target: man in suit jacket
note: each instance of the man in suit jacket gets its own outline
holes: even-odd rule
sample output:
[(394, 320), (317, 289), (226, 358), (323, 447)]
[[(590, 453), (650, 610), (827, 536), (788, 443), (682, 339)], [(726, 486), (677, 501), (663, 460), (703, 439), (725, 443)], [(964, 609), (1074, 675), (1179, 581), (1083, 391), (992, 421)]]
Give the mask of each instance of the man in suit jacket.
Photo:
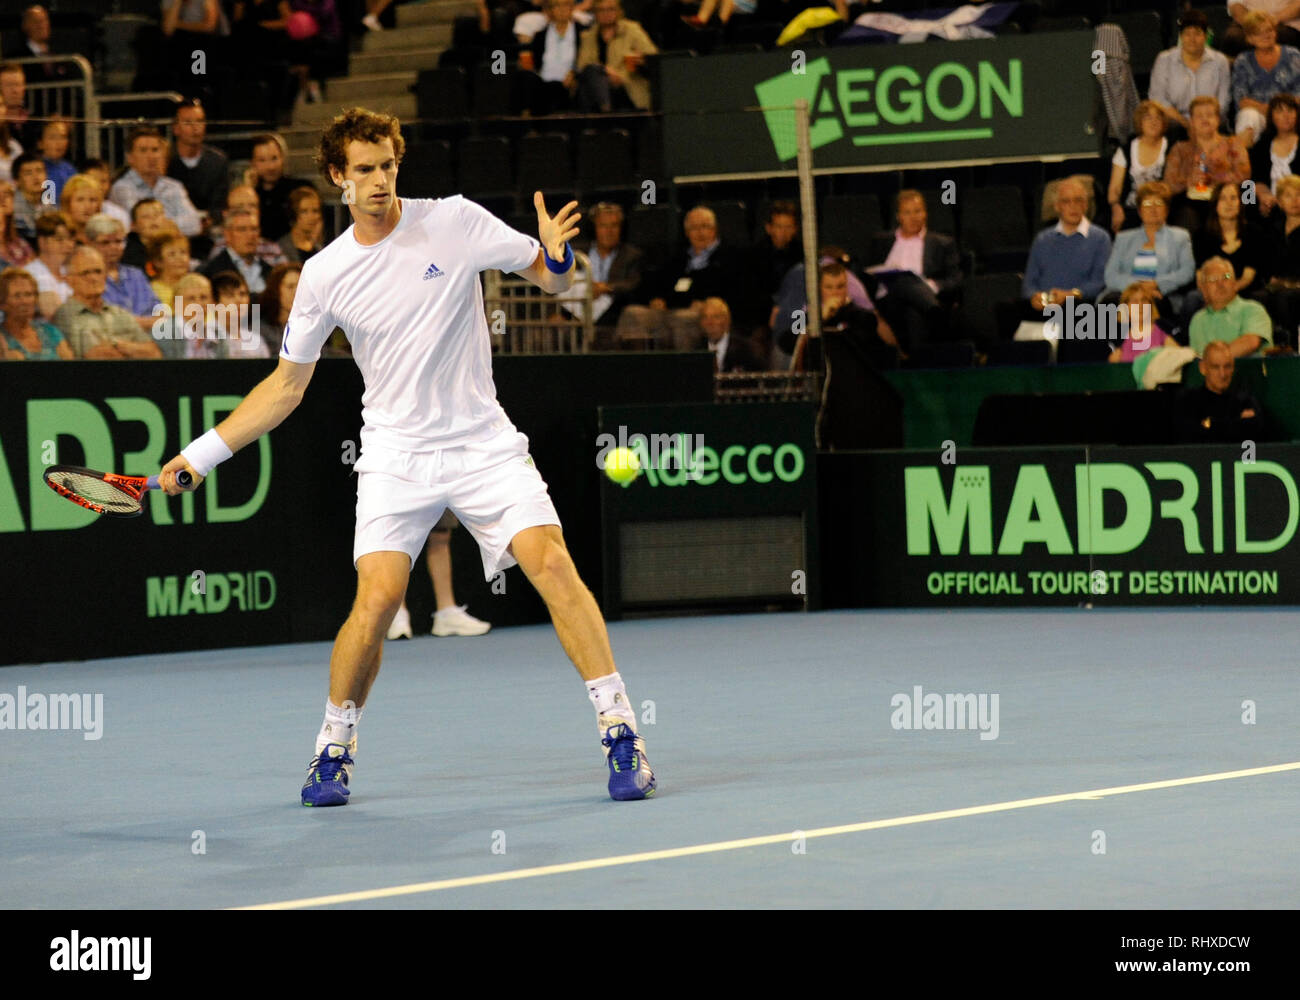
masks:
[(641, 266), (642, 253), (640, 249), (622, 240), (623, 210), (617, 203), (603, 202), (593, 207), (590, 214), (595, 232), (595, 238), (584, 250), (590, 261), (593, 274), (593, 295), (598, 298), (607, 294), (612, 300), (596, 317), (597, 326), (615, 326), (622, 310), (639, 288), (642, 279)]
[[(15, 35), (4, 50), (3, 57), (5, 61), (37, 57), (48, 57), (55, 54), (50, 46), (51, 24), (49, 14), (43, 6), (38, 4), (27, 7), (23, 12), (19, 35)], [(24, 64), (25, 81), (32, 84), (70, 80), (77, 74), (72, 63), (41, 62)]]
[(707, 339), (707, 346), (715, 357), (715, 372), (758, 372), (767, 371), (769, 366), (764, 362), (754, 344), (745, 337), (731, 332), (731, 313), (726, 301), (719, 297), (710, 297), (703, 301), (700, 316), (700, 325)]
[(579, 98), (584, 110), (607, 112), (613, 110), (651, 110), (651, 84), (641, 71), (645, 56), (656, 54), (658, 50), (642, 26), (635, 21), (623, 17), (619, 0), (594, 0), (593, 9), (595, 24), (581, 34), (577, 64), (580, 87)]
[(200, 268), (200, 272), (210, 279), (224, 271), (233, 271), (241, 275), (248, 286), (250, 295), (256, 296), (265, 290), (271, 267), (257, 254), (260, 238), (259, 214), (251, 208), (232, 208), (226, 214), (224, 231), (227, 246)]
[(720, 242), (715, 212), (706, 207), (698, 205), (686, 214), (683, 225), (688, 245), (668, 262), (651, 291), (650, 307), (658, 309), (685, 309), (706, 298), (716, 296), (732, 301), (744, 301), (750, 286), (746, 264), (740, 252)]
[(872, 243), (872, 259), (878, 262), (870, 271), (880, 272), (874, 297), (877, 309), (893, 329), (905, 354), (926, 343), (942, 339), (947, 332), (949, 311), (958, 294), (962, 278), (956, 242), (951, 236), (928, 231), (925, 198), (918, 190), (908, 189), (899, 192), (896, 211), (898, 226), (894, 232), (877, 234)]

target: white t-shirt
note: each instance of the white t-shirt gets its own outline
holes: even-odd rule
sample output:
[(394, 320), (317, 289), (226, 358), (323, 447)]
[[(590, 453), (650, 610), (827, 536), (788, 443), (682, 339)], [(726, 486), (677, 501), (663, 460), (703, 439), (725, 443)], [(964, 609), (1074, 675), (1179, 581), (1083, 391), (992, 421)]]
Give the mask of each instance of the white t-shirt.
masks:
[(29, 262), (24, 268), (33, 278), (37, 284), (39, 293), (53, 292), (58, 294), (60, 304), (68, 299), (72, 293), (72, 287), (59, 275), (54, 275), (43, 261), (38, 258)]
[(491, 268), (509, 272), (525, 270), (533, 263), (540, 248), (538, 241), (512, 229), (478, 205), (458, 195), (438, 200), (400, 198), (401, 217), (395, 229), (377, 245), (361, 246), (352, 227), (304, 263), (279, 356), (296, 363), (314, 363), (335, 325), (345, 331), (364, 379), (362, 443), (407, 452), (426, 452), (485, 439), (510, 424), (497, 399), (492, 373), (490, 336), (478, 273)]

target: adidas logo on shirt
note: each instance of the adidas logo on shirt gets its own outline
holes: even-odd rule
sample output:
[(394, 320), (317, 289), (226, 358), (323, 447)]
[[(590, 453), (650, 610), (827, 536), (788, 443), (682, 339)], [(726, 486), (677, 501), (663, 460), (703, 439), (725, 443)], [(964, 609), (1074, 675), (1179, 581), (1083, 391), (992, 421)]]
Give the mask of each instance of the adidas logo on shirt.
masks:
[(431, 263), (423, 276), (423, 280), (428, 280), (430, 279), (444, 276), (444, 272), (437, 268), (436, 264)]

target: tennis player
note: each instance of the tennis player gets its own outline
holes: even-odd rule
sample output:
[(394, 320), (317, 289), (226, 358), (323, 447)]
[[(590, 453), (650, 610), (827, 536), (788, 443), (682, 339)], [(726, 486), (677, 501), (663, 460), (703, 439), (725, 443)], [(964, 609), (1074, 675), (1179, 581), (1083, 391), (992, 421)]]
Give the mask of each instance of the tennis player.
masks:
[(302, 400), (323, 345), (336, 325), (345, 331), (364, 379), (362, 447), (359, 459), (354, 557), (358, 580), (356, 600), (332, 647), (328, 702), (301, 799), (304, 805), (329, 806), (347, 804), (361, 714), (380, 667), (385, 634), (402, 601), (412, 568), (443, 509), (450, 509), (479, 543), (485, 577), (518, 563), (550, 611), (559, 640), (587, 686), (609, 770), (609, 794), (618, 801), (651, 797), (656, 785), (598, 605), (572, 564), (549, 493), (529, 454), (527, 438), (514, 427), (496, 398), (479, 272), (492, 268), (515, 272), (550, 294), (569, 289), (573, 273), (572, 239), (577, 233), (576, 201), (548, 216), (540, 191), (534, 194), (539, 240), (520, 234), (460, 195), (436, 200), (398, 198), (395, 185), (405, 145), (396, 118), (355, 107), (334, 119), (321, 136), (318, 159), (321, 170), (342, 191), (354, 224), (304, 265), (274, 372), (252, 390), (228, 417), (165, 464), (159, 480), (168, 494), (180, 492), (175, 475), (184, 468), (199, 480), (221, 461), (279, 425)]

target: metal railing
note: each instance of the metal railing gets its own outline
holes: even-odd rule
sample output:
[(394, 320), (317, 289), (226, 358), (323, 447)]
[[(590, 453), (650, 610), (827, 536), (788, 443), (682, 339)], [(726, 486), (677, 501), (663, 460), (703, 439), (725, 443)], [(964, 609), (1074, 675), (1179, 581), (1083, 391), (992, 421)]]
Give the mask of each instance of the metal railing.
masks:
[(715, 402), (818, 402), (821, 397), (823, 374), (818, 372), (775, 372), (747, 373), (715, 373)]
[(573, 288), (560, 295), (547, 294), (527, 280), (492, 270), (485, 275), (484, 304), (494, 352), (513, 354), (542, 353), (587, 353), (591, 348), (594, 337), (592, 275), (590, 262), (585, 254), (575, 251), (575, 278)]
[(72, 64), (81, 78), (28, 83), (26, 87), (26, 102), (31, 118), (41, 120), (56, 116), (66, 118), (72, 126), (70, 152), (75, 156), (104, 159), (114, 168), (124, 163), (125, 136), (131, 128), (141, 125), (156, 125), (168, 134), (174, 117), (104, 119), (106, 106), (147, 101), (164, 101), (175, 105), (183, 101), (183, 95), (175, 91), (98, 94), (95, 89), (93, 70), (86, 57), (75, 54), (7, 60), (18, 65), (47, 64)]

